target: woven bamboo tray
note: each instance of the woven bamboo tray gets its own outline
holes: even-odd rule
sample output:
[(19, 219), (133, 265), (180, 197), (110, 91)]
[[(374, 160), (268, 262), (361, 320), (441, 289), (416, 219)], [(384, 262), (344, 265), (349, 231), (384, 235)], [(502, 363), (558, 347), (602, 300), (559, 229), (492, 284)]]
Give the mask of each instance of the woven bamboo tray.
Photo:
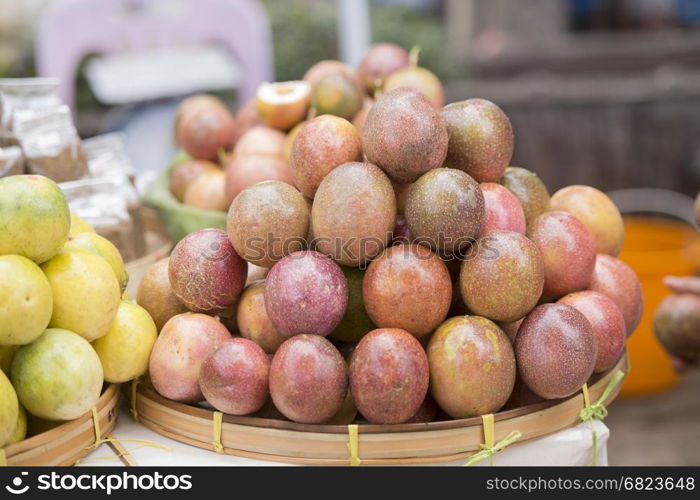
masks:
[[(6, 447), (5, 452), (8, 466), (68, 466), (73, 465), (92, 451), (92, 447), (96, 441), (96, 435), (92, 412), (88, 411), (77, 419), (65, 423), (50, 430)], [(111, 384), (105, 389), (96, 406), (99, 422), (100, 438), (105, 439), (112, 431), (116, 423), (119, 410), (119, 385)]]
[[(224, 453), (247, 458), (305, 465), (350, 465), (348, 426), (336, 425), (311, 425), (279, 420), (223, 415), (221, 437)], [(359, 424), (358, 428), (359, 456), (363, 465), (425, 464), (446, 462), (466, 458), (478, 451), (484, 440), (481, 417), (425, 423), (386, 425)], [(169, 438), (205, 449), (213, 450), (213, 412), (207, 409), (171, 401), (161, 397), (149, 384), (140, 384), (134, 401), (140, 422), (147, 427)], [(522, 432), (521, 442), (548, 435), (580, 423), (579, 413), (585, 404), (581, 391), (570, 398), (545, 402), (495, 414), (495, 442), (504, 438), (513, 431)], [(628, 362), (626, 352), (611, 370), (589, 385), (591, 401), (598, 401), (616, 370), (627, 372)], [(615, 387), (605, 402), (606, 407), (616, 398), (622, 383)]]

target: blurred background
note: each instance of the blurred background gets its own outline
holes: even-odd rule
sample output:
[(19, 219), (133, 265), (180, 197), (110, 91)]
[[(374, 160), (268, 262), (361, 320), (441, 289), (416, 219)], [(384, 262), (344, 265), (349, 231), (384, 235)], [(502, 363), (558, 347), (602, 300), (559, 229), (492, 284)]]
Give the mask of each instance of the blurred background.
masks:
[(568, 184), (588, 184), (609, 193), (624, 213), (629, 214), (626, 241), (620, 257), (635, 268), (643, 283), (647, 311), (630, 343), (632, 372), (606, 423), (611, 427), (610, 463), (630, 465), (700, 465), (700, 375), (692, 373), (679, 377), (654, 339), (651, 324), (655, 307), (667, 292), (660, 283), (663, 274), (693, 274), (698, 266), (698, 234), (692, 215), (692, 200), (700, 187), (700, 15), (700, 0), (335, 0), (0, 0), (0, 78), (32, 76), (60, 76), (60, 97), (70, 105), (79, 134), (83, 139), (114, 130), (125, 133), (126, 150), (137, 173), (161, 171), (175, 154), (171, 128), (175, 109), (182, 96), (197, 92), (211, 92), (223, 98), (234, 110), (254, 93), (260, 81), (300, 79), (309, 67), (321, 59), (340, 59), (355, 66), (371, 42), (392, 41), (407, 49), (419, 45), (421, 65), (433, 71), (444, 83), (447, 103), (472, 97), (488, 98), (503, 108), (516, 131), (513, 164), (535, 171), (552, 192)]

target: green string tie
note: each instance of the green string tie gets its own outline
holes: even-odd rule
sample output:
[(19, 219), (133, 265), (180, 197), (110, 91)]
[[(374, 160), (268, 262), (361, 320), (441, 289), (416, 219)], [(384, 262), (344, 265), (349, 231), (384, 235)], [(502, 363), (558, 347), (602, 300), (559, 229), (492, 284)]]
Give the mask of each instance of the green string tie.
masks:
[(470, 457), (468, 461), (463, 465), (467, 466), (471, 466), (479, 462), (488, 458), (491, 466), (494, 466), (494, 455), (514, 443), (522, 437), (522, 433), (516, 430), (511, 432), (502, 440), (495, 444), (495, 427), (493, 414), (486, 415), (482, 415), (482, 419), (484, 431), (485, 443), (480, 445), (481, 450)]
[(589, 422), (592, 434), (592, 465), (597, 466), (597, 434), (593, 420), (604, 420), (608, 415), (608, 411), (604, 404), (615, 388), (621, 381), (625, 375), (624, 371), (617, 370), (613, 375), (604, 390), (600, 398), (593, 404), (590, 403), (590, 397), (587, 384), (582, 385), (582, 389), (584, 400), (584, 408), (580, 411), (579, 416), (582, 422)]

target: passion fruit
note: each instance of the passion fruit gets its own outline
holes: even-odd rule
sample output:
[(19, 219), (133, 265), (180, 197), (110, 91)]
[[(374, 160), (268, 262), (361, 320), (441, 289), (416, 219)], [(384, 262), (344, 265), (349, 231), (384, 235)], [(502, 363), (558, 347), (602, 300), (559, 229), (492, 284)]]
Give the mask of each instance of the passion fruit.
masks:
[(625, 321), (627, 336), (631, 335), (640, 322), (643, 310), (643, 295), (640, 282), (634, 271), (626, 264), (617, 258), (604, 254), (597, 254), (596, 261), (589, 288), (604, 294), (614, 301), (622, 313)]
[(350, 121), (359, 112), (363, 104), (364, 92), (357, 80), (342, 73), (334, 73), (325, 76), (318, 81), (313, 90), (311, 101), (311, 105), (318, 115), (328, 114), (338, 116)]
[(462, 170), (479, 182), (496, 182), (503, 174), (511, 159), (513, 151), (513, 131), (509, 120), (501, 108), (488, 100), (480, 99), (470, 99), (450, 104), (444, 107), (441, 114), (449, 135), (449, 147), (444, 166)]
[(565, 212), (553, 211), (542, 214), (533, 222), (528, 230), (528, 236), (537, 246), (543, 259), (545, 276), (543, 296), (555, 299), (570, 293), (587, 289), (590, 283), (596, 259), (595, 242), (587, 227), (575, 217)]
[(363, 281), (363, 294), (366, 310), (375, 325), (380, 327), (404, 329), (417, 337), (427, 336), (446, 318), (452, 299), (452, 284), (447, 268), (440, 258), (424, 246), (415, 244), (390, 246), (377, 258), (370, 263)]
[(596, 338), (590, 323), (584, 315), (573, 307), (561, 304), (543, 304), (534, 309), (524, 320), (518, 332), (515, 343), (515, 350), (519, 375), (531, 390), (544, 399), (554, 399), (567, 397), (580, 390), (582, 385), (590, 378), (595, 366), (597, 353)]
[(485, 207), (484, 221), (480, 230), (480, 235), (485, 235), (492, 231), (511, 231), (525, 234), (526, 228), (526, 219), (521, 205), (518, 199), (507, 189), (499, 184), (491, 183), (481, 183), (480, 187), (484, 197)]
[(436, 109), (441, 109), (444, 105), (444, 90), (442, 84), (435, 74), (426, 68), (415, 66), (408, 66), (397, 71), (388, 76), (384, 81), (383, 90), (385, 92), (401, 87), (406, 87), (411, 88), (420, 92), (431, 102)]
[(455, 419), (466, 418), (496, 412), (505, 404), (512, 392), (516, 375), (516, 362), (510, 340), (498, 326), (488, 319), (476, 316), (458, 316), (445, 321), (435, 332), (431, 338), (427, 348), (427, 354), (430, 367), (430, 390), (438, 405), (450, 416)]
[(151, 266), (141, 280), (138, 289), (136, 299), (137, 303), (147, 311), (155, 322), (158, 332), (162, 329), (166, 322), (175, 315), (183, 313), (187, 311), (186, 307), (181, 303), (173, 291), (170, 283), (168, 274), (169, 258), (163, 258)]
[(250, 283), (243, 292), (238, 303), (237, 312), (237, 325), (241, 336), (253, 341), (261, 347), (266, 353), (273, 354), (287, 338), (279, 333), (270, 320), (265, 307), (264, 296), (264, 281), (260, 280)]
[(442, 165), (447, 153), (448, 137), (445, 125), (431, 103), (421, 93), (409, 88), (401, 87), (382, 94), (375, 102), (369, 111), (362, 130), (362, 148), (368, 161), (382, 168), (392, 180), (405, 183), (414, 181), (423, 174)]
[(226, 168), (225, 190), (227, 206), (228, 207), (236, 196), (245, 189), (257, 183), (265, 181), (280, 181), (289, 184), (293, 184), (293, 178), (291, 170), (288, 163), (283, 159), (276, 156), (254, 155), (246, 155), (242, 156), (236, 156), (233, 160)]
[(301, 129), (293, 142), (290, 163), (295, 185), (307, 198), (313, 199), (320, 183), (327, 174), (335, 168), (345, 163), (359, 160), (362, 153), (362, 146), (359, 134), (352, 124), (343, 118), (330, 115), (323, 115), (308, 121)]
[(269, 267), (287, 255), (303, 249), (308, 229), (309, 213), (306, 203), (301, 193), (289, 184), (279, 181), (265, 181), (246, 188), (231, 203), (227, 218), (227, 232), (235, 250), (243, 259), (258, 266)]
[(591, 325), (596, 338), (597, 352), (594, 373), (602, 373), (612, 368), (621, 355), (625, 348), (626, 330), (623, 316), (616, 304), (609, 298), (601, 293), (593, 291), (583, 291), (570, 294), (560, 299), (557, 303), (569, 305), (575, 308), (587, 318)]
[(264, 292), (266, 310), (270, 319), (277, 330), (286, 337), (307, 333), (326, 336), (340, 323), (346, 311), (348, 296), (348, 284), (339, 266), (325, 255), (314, 251), (303, 251), (290, 254), (275, 264), (267, 275)]
[(440, 250), (450, 253), (460, 251), (473, 241), (478, 235), (485, 216), (485, 204), (483, 194), (478, 184), (467, 173), (454, 169), (438, 168), (423, 175), (411, 187), (406, 198), (405, 215), (409, 228), (415, 240), (435, 250)]
[(282, 130), (288, 130), (305, 118), (311, 99), (311, 85), (305, 81), (289, 81), (272, 83), (264, 82), (258, 88), (256, 96), (256, 103), (257, 115), (262, 122), (271, 127)]
[(230, 242), (226, 232), (218, 229), (202, 229), (185, 237), (176, 245), (171, 254), (169, 264), (169, 280), (173, 291), (178, 298), (189, 310), (213, 315), (222, 313), (234, 306), (244, 287), (247, 273), (247, 264), (236, 252)]
[(351, 162), (339, 166), (330, 172), (321, 182), (314, 198), (311, 215), (314, 232), (315, 243), (317, 250), (330, 256), (338, 263), (354, 267), (365, 266), (368, 260), (379, 254), (389, 243), (396, 218), (396, 202), (390, 179), (377, 167), (369, 163)]
[(204, 160), (190, 160), (177, 166), (171, 173), (170, 182), (170, 188), (171, 192), (179, 202), (184, 201), (184, 196), (185, 192), (189, 186), (196, 178), (205, 173), (219, 169), (217, 165), (211, 162)]
[(620, 251), (624, 237), (624, 224), (619, 211), (610, 198), (602, 192), (590, 186), (576, 185), (562, 188), (551, 197), (551, 210), (559, 210), (571, 213), (581, 221), (590, 231), (596, 243), (597, 252), (616, 256)]
[(400, 69), (409, 66), (410, 60), (408, 52), (397, 44), (384, 42), (372, 45), (367, 52), (360, 63), (358, 69), (358, 76), (365, 86), (370, 95), (382, 86), (385, 78)]
[(351, 392), (357, 408), (369, 422), (378, 424), (401, 423), (411, 418), (419, 409), (426, 396), (429, 384), (429, 368), (427, 356), (419, 341), (407, 331), (396, 328), (380, 328), (370, 332), (360, 341), (352, 355), (349, 368)]
[(700, 296), (685, 293), (672, 295), (664, 299), (656, 311), (654, 319), (654, 328), (657, 339), (670, 354), (691, 363), (696, 363), (700, 358)]
[(326, 339), (317, 335), (296, 335), (284, 342), (275, 354), (270, 367), (269, 384), (271, 396), (276, 408), (291, 420), (303, 423), (322, 423), (327, 421), (339, 412), (347, 395), (348, 385), (348, 371), (346, 363), (336, 348)]
[(523, 168), (517, 167), (508, 167), (499, 182), (511, 191), (520, 202), (528, 225), (532, 223), (538, 216), (546, 212), (550, 209), (550, 196), (546, 187), (536, 174)]
[(460, 286), (462, 297), (468, 309), (473, 313), (495, 321), (506, 322), (516, 321), (524, 316), (534, 308), (540, 298), (544, 283), (544, 267), (541, 255), (536, 245), (522, 234), (511, 232), (493, 232), (478, 240), (471, 255), (463, 262), (460, 275)]

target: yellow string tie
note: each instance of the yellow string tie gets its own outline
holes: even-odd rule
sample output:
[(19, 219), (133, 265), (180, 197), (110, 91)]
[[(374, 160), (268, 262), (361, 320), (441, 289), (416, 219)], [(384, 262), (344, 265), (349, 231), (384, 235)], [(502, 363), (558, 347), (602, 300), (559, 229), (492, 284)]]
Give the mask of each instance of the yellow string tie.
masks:
[[(92, 419), (95, 436), (95, 442), (87, 448), (95, 451), (102, 444), (111, 442), (118, 443), (136, 443), (140, 445), (131, 450), (127, 450), (127, 453), (143, 447), (150, 447), (160, 449), (167, 451), (172, 451), (172, 449), (168, 446), (146, 440), (134, 439), (106, 438), (102, 438), (98, 412), (96, 407), (91, 408), (92, 415)], [(124, 454), (119, 454), (116, 456), (120, 456)]]
[(5, 450), (0, 448), (0, 467), (4, 467), (7, 466), (7, 459)]
[(132, 379), (131, 386), (130, 411), (133, 419), (138, 422), (139, 418), (137, 407), (137, 389), (140, 382), (139, 378)]
[(604, 404), (611, 394), (614, 389), (624, 377), (625, 373), (618, 369), (613, 375), (604, 390), (601, 396), (595, 403), (591, 404), (589, 392), (587, 384), (582, 385), (582, 389), (584, 401), (584, 408), (580, 411), (579, 416), (582, 422), (589, 422), (592, 434), (592, 466), (597, 466), (597, 434), (593, 420), (596, 419), (601, 421), (607, 417), (608, 411)]
[(347, 444), (348, 449), (350, 457), (350, 466), (361, 466), (361, 461), (359, 457), (359, 441), (358, 424), (348, 424), (348, 434), (349, 440)]
[(223, 415), (220, 411), (215, 411), (213, 415), (213, 440), (212, 444), (216, 452), (220, 454), (224, 454), (224, 448), (221, 440), (222, 430), (222, 425)]
[(493, 414), (482, 415), (485, 443), (480, 445), (481, 450), (470, 457), (468, 461), (463, 465), (467, 466), (471, 466), (487, 458), (488, 458), (491, 466), (494, 466), (494, 455), (514, 443), (522, 437), (522, 433), (516, 430), (511, 432), (502, 440), (495, 444), (495, 423)]
[(92, 449), (96, 449), (101, 443), (102, 445), (102, 440), (99, 419), (99, 415), (96, 407), (92, 407), (91, 411), (92, 413), (92, 417), (95, 435), (95, 441), (93, 445), (92, 444)]

